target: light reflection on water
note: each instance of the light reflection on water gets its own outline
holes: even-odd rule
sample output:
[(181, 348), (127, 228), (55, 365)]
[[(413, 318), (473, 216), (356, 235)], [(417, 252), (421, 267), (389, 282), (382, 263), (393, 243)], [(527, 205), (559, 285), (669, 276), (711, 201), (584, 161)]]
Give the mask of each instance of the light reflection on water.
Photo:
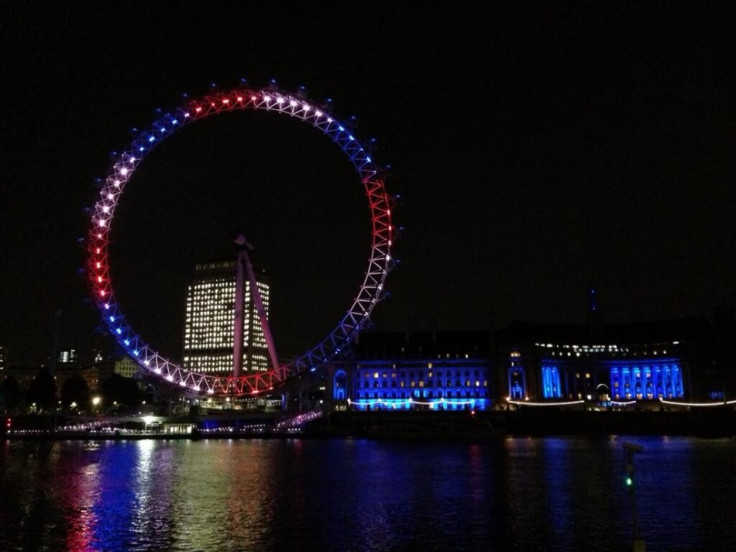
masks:
[[(632, 528), (630, 497), (623, 485), (623, 438), (597, 439), (510, 438), (482, 444), (377, 442), (358, 440), (244, 440), (81, 442), (4, 442), (0, 446), (0, 550), (173, 550), (177, 551), (242, 550), (354, 550), (358, 551), (447, 550), (629, 550)], [(630, 438), (645, 447), (635, 458), (639, 520), (649, 550), (730, 550), (735, 529), (736, 445), (732, 439)]]

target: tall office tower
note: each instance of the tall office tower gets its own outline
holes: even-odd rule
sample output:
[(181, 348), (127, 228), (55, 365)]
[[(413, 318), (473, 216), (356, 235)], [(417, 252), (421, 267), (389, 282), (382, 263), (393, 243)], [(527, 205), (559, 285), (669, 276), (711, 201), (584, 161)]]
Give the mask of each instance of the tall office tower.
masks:
[[(187, 292), (184, 336), (183, 367), (188, 370), (209, 375), (227, 376), (232, 374), (234, 365), (233, 352), (236, 344), (235, 327), (237, 264), (236, 259), (216, 262), (198, 264)], [(269, 370), (268, 350), (265, 336), (251, 292), (250, 283), (246, 280), (244, 284), (244, 302), (242, 332), (242, 374)], [(267, 318), (269, 310), (269, 282), (262, 274), (256, 276), (258, 288)]]
[(59, 363), (60, 364), (68, 365), (75, 364), (79, 364), (78, 355), (76, 349), (63, 349), (59, 351), (57, 359), (57, 367)]

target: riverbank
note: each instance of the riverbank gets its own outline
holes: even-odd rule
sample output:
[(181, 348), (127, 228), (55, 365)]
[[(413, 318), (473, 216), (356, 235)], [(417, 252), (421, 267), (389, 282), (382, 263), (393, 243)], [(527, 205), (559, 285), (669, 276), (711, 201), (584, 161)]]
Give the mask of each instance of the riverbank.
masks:
[(192, 439), (282, 439), (305, 438), (352, 438), (414, 440), (457, 440), (476, 441), (513, 436), (600, 436), (615, 435), (688, 436), (709, 438), (722, 437), (736, 437), (736, 410), (726, 407), (673, 411), (597, 411), (523, 407), (512, 411), (460, 412), (416, 411), (350, 411), (336, 412), (318, 417), (298, 426), (282, 427), (277, 416), (254, 418), (246, 414), (225, 417), (199, 416), (169, 418), (154, 430), (137, 422), (122, 422), (102, 417), (95, 419), (96, 427), (75, 429), (38, 418), (34, 427), (17, 428), (0, 434), (0, 440), (94, 440)]

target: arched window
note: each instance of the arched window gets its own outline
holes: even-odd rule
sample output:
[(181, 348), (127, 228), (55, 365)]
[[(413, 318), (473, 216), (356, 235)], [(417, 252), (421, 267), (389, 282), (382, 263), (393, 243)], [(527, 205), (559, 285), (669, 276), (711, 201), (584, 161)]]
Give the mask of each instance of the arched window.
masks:
[(334, 375), (333, 380), (333, 400), (345, 400), (347, 393), (347, 378), (346, 374), (344, 370), (337, 370)]
[(546, 365), (542, 367), (543, 397), (546, 398), (561, 398), (560, 378), (558, 368), (553, 365)]
[(508, 381), (509, 397), (512, 399), (523, 399), (526, 394), (526, 386), (524, 369), (520, 366), (512, 366), (508, 371)]

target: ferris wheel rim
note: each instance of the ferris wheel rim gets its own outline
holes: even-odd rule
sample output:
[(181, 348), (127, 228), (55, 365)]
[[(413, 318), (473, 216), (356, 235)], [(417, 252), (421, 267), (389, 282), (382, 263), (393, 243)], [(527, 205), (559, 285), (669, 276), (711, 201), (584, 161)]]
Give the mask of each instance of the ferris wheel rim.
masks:
[[(100, 187), (100, 196), (91, 210), (87, 243), (87, 271), (94, 302), (108, 331), (119, 345), (142, 369), (191, 392), (213, 395), (256, 395), (271, 390), (293, 376), (318, 369), (344, 349), (369, 320), (374, 307), (385, 295), (385, 280), (393, 266), (392, 249), (395, 233), (392, 218), (393, 198), (386, 192), (384, 170), (374, 162), (369, 150), (344, 123), (332, 116), (328, 109), (305, 99), (303, 93), (292, 94), (272, 86), (264, 88), (244, 85), (205, 94), (201, 98), (187, 99), (183, 105), (156, 118), (151, 127), (137, 134), (123, 153), (116, 155)], [(270, 112), (297, 118), (329, 137), (348, 158), (358, 175), (369, 203), (371, 219), (371, 250), (366, 271), (358, 292), (344, 315), (327, 336), (289, 363), (272, 370), (234, 377), (205, 374), (183, 368), (157, 352), (128, 323), (118, 302), (111, 278), (108, 245), (116, 208), (128, 183), (141, 163), (160, 143), (183, 127), (217, 114), (246, 110)]]

